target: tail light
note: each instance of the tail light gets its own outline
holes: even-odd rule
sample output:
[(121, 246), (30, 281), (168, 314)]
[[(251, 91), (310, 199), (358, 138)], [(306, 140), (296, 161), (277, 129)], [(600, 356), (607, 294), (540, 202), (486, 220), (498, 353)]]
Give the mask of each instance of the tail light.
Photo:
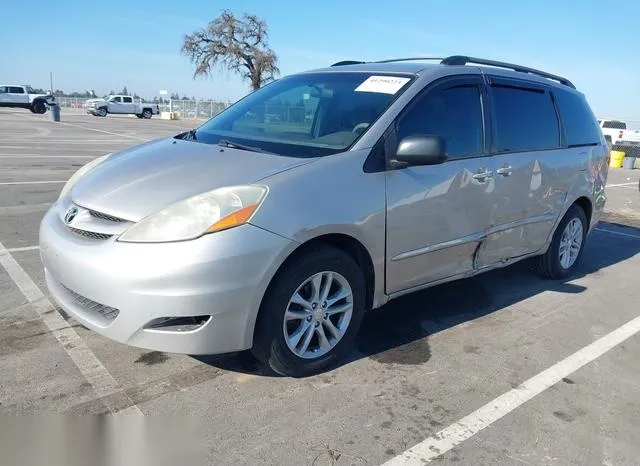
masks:
[(611, 149), (609, 145), (605, 143), (604, 147), (605, 153), (605, 157), (607, 166), (609, 166), (611, 161)]
[(622, 139), (623, 137), (623, 130), (620, 130), (619, 132), (618, 139)]

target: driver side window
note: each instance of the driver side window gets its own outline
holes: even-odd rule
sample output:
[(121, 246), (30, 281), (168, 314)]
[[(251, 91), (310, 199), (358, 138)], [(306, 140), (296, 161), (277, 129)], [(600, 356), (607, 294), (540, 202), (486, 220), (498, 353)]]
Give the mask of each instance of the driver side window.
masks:
[(120, 103), (121, 101), (121, 97), (115, 97), (110, 100), (112, 102)]
[(449, 159), (456, 159), (475, 156), (483, 153), (483, 120), (480, 89), (476, 84), (462, 84), (446, 88), (436, 89), (427, 93), (416, 102), (400, 120), (397, 129), (398, 141), (408, 136), (421, 134), (441, 136), (446, 142), (445, 150)]

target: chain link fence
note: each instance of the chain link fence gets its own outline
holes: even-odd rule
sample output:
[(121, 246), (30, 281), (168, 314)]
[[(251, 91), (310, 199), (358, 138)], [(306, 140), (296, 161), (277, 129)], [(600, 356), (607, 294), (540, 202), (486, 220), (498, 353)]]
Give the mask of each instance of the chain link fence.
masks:
[(208, 119), (216, 115), (229, 106), (233, 102), (209, 101), (185, 100), (169, 100), (168, 102), (160, 103), (158, 104), (161, 112), (173, 112), (179, 119)]
[(73, 111), (82, 112), (84, 109), (84, 104), (90, 98), (63, 97), (65, 96), (55, 96), (55, 100), (61, 108), (62, 111)]
[[(161, 112), (173, 112), (179, 119), (208, 119), (219, 113), (231, 104), (231, 102), (196, 100), (167, 100), (167, 101), (157, 103)], [(87, 98), (56, 96), (55, 98), (62, 111), (68, 112), (85, 113), (85, 103), (91, 99)]]

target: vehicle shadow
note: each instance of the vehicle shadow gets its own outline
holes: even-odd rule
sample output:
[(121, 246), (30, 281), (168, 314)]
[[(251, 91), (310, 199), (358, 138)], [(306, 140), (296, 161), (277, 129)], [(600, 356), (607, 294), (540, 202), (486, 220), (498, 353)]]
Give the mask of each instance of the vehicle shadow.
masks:
[[(563, 281), (555, 281), (541, 278), (535, 269), (534, 260), (526, 260), (507, 267), (466, 279), (448, 283), (402, 297), (392, 301), (383, 307), (366, 315), (356, 341), (356, 348), (339, 365), (344, 365), (363, 358), (370, 358), (379, 362), (409, 365), (423, 364), (431, 358), (428, 336), (462, 323), (472, 321), (549, 290), (563, 293), (576, 294), (584, 292), (587, 288), (571, 282), (585, 276), (602, 274), (601, 270), (633, 257), (640, 252), (640, 226), (630, 226), (616, 218), (615, 222), (601, 222), (589, 238), (579, 267), (573, 276)], [(200, 361), (226, 370), (263, 376), (272, 376), (276, 375), (260, 365), (248, 351), (226, 355), (197, 357)]]

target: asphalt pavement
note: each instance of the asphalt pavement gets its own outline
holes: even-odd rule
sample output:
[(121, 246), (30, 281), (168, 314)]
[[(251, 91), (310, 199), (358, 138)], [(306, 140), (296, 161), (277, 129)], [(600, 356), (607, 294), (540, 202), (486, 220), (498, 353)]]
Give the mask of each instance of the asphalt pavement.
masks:
[[(143, 120), (111, 116), (103, 118), (63, 112), (59, 124), (22, 110), (0, 110), (0, 413), (15, 415), (75, 414), (114, 414), (117, 419), (145, 416), (192, 420), (193, 437), (180, 428), (172, 437), (180, 447), (197, 438), (207, 464), (341, 465), (408, 464), (524, 464), (635, 465), (640, 457), (640, 333), (640, 213), (639, 170), (610, 169), (605, 218), (590, 236), (578, 274), (564, 283), (539, 279), (528, 262), (401, 298), (367, 316), (354, 351), (343, 365), (327, 373), (304, 379), (279, 378), (264, 372), (248, 353), (201, 357), (140, 350), (107, 340), (79, 325), (49, 302), (36, 241), (40, 219), (74, 171), (95, 157), (155, 138), (176, 134), (199, 124), (193, 121)], [(71, 437), (66, 448), (81, 448)]]

